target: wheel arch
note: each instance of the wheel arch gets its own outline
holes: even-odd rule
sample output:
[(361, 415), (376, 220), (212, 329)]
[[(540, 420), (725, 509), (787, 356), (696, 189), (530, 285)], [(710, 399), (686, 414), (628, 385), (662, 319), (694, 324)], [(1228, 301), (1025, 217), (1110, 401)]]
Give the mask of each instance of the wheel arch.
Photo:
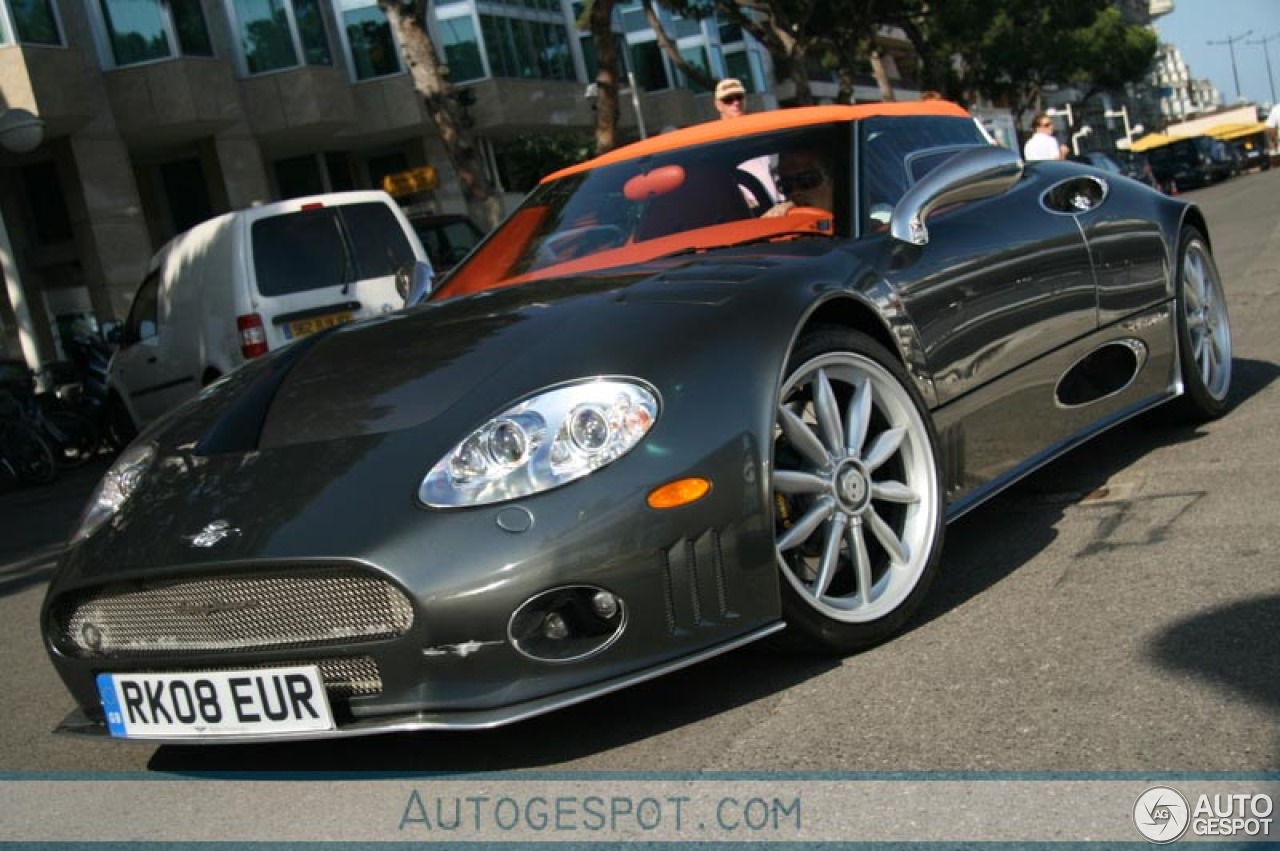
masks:
[(832, 325), (862, 332), (881, 345), (894, 356), (912, 378), (929, 408), (936, 406), (933, 383), (924, 367), (923, 355), (918, 346), (918, 337), (913, 326), (900, 314), (895, 320), (893, 314), (864, 299), (846, 293), (835, 295), (817, 304), (799, 324), (792, 342), (792, 349), (804, 333), (817, 326)]

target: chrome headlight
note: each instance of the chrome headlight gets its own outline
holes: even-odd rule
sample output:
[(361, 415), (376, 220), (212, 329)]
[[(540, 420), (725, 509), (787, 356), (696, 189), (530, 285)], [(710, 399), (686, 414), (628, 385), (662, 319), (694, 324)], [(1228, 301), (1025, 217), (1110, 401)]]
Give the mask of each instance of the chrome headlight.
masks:
[(595, 379), (547, 390), (516, 404), (471, 433), (434, 466), (420, 485), (419, 499), (427, 505), (440, 508), (485, 505), (541, 492), (580, 478), (616, 460), (635, 446), (655, 423), (659, 407), (655, 392), (645, 384), (625, 379)]
[(146, 471), (150, 468), (156, 457), (156, 447), (149, 443), (139, 443), (129, 448), (119, 456), (100, 481), (91, 498), (71, 539), (72, 544), (78, 543), (92, 534), (120, 510), (136, 489)]

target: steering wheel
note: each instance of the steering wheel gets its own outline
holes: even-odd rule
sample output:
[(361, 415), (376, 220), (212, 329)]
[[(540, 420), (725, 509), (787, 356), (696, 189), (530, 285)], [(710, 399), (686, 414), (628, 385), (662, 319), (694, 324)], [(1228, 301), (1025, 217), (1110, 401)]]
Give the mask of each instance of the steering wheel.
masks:
[(771, 195), (757, 176), (742, 168), (735, 168), (735, 182), (756, 202), (750, 211), (754, 217), (760, 217), (776, 203)]

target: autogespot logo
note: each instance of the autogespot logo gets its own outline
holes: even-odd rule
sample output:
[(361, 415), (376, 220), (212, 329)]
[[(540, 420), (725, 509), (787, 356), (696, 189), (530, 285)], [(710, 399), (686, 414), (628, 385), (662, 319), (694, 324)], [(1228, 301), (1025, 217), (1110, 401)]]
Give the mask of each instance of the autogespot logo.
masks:
[(1137, 800), (1134, 806), (1133, 814), (1135, 825), (1144, 838), (1154, 843), (1163, 844), (1175, 841), (1185, 833), (1189, 823), (1189, 807), (1185, 798), (1177, 791), (1169, 787), (1157, 786), (1145, 791)]

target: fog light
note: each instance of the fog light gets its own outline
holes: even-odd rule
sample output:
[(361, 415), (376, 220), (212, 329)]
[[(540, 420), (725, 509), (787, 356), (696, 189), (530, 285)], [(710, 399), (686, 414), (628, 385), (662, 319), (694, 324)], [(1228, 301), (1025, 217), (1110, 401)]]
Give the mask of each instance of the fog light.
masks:
[(611, 593), (607, 591), (599, 591), (592, 598), (592, 607), (595, 614), (602, 618), (607, 619), (613, 618), (618, 612), (619, 606), (617, 598)]
[(594, 586), (569, 586), (544, 591), (528, 599), (514, 612), (508, 625), (508, 639), (516, 650), (527, 657), (544, 662), (570, 662), (586, 658), (602, 651), (616, 640), (626, 626), (626, 609), (621, 599), (611, 592)]

